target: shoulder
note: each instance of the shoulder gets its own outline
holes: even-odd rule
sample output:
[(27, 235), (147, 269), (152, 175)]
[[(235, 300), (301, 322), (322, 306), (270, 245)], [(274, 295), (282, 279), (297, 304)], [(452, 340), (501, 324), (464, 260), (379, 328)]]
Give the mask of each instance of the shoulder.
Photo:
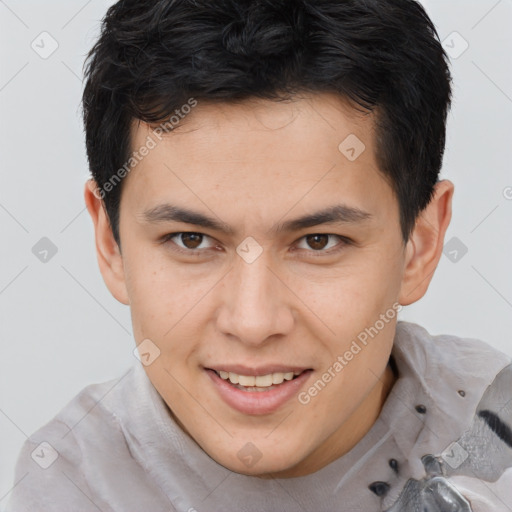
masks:
[(432, 335), (423, 327), (415, 323), (400, 321), (397, 325), (393, 355), (410, 371), (415, 373), (417, 378), (421, 380), (426, 388), (435, 389), (450, 383), (470, 386), (471, 390), (484, 392), (486, 387), (491, 384), (499, 372), (512, 363), (512, 357), (493, 347), (483, 340), (447, 334)]
[(20, 512), (38, 510), (59, 512), (67, 510), (96, 511), (100, 509), (104, 512), (129, 509), (135, 504), (144, 509), (164, 510), (159, 505), (161, 498), (160, 491), (152, 488), (144, 470), (131, 454), (122, 423), (119, 418), (116, 410), (126, 392), (123, 387), (130, 386), (134, 369), (132, 368), (117, 379), (87, 386), (70, 401), (54, 418), (31, 435), (24, 443), (18, 457), (15, 472), (15, 484), (8, 503), (7, 511)]
[[(429, 399), (431, 407), (437, 413), (431, 421), (440, 422), (445, 426), (452, 423), (465, 430), (477, 416), (490, 427), (498, 431), (498, 411), (512, 427), (512, 358), (483, 341), (475, 338), (464, 338), (449, 334), (431, 335), (424, 327), (408, 322), (398, 322), (393, 354), (406, 379), (415, 384), (415, 389)], [(436, 432), (441, 428), (437, 425)]]

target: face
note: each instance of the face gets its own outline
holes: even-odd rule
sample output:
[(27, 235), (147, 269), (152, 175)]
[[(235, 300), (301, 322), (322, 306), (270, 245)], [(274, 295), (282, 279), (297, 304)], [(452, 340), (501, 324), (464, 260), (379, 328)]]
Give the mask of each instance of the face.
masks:
[[(216, 461), (235, 472), (261, 476), (298, 476), (316, 470), (348, 451), (371, 427), (386, 396), (390, 375), (387, 365), (395, 331), (397, 306), (403, 294), (405, 269), (412, 253), (402, 240), (397, 199), (376, 166), (373, 117), (360, 115), (338, 97), (322, 94), (287, 102), (253, 101), (235, 105), (199, 104), (177, 130), (165, 135), (125, 179), (120, 209), (121, 271), (124, 301), (130, 305), (136, 343), (147, 342), (155, 359), (144, 369), (182, 428)], [(153, 131), (145, 124), (134, 124), (131, 149), (143, 147)]]

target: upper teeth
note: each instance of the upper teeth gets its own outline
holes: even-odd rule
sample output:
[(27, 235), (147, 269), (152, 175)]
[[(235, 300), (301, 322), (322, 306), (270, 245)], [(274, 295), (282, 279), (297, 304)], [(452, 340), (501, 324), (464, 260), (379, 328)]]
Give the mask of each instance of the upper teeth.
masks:
[(303, 372), (274, 373), (261, 376), (249, 376), (241, 375), (231, 372), (219, 371), (218, 373), (222, 379), (227, 380), (234, 384), (237, 384), (248, 387), (268, 387), (274, 384), (275, 385), (280, 384), (285, 380), (289, 381), (293, 379), (293, 377), (298, 375)]

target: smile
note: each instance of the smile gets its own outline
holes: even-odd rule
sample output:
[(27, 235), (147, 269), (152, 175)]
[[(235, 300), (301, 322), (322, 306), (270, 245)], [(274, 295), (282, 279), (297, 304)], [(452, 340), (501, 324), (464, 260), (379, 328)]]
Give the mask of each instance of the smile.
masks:
[(217, 369), (204, 368), (211, 381), (215, 390), (223, 401), (231, 408), (244, 414), (255, 415), (271, 414), (276, 411), (292, 398), (297, 395), (313, 373), (313, 369), (276, 367), (263, 369), (256, 371), (240, 367), (236, 367), (240, 373), (233, 371), (235, 367), (227, 368)]

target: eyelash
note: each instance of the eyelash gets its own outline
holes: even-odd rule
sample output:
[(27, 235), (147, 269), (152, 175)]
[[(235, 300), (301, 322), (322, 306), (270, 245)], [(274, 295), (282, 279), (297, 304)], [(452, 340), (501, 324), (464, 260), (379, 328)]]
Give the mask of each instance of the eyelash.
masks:
[[(352, 240), (346, 237), (340, 235), (328, 233), (312, 233), (303, 236), (296, 242), (299, 242), (311, 236), (323, 236), (336, 237), (340, 239), (341, 243), (337, 244), (335, 247), (328, 250), (316, 250), (299, 249), (309, 252), (312, 257), (319, 257), (336, 254), (342, 250), (345, 246), (354, 244)], [(207, 249), (184, 249), (171, 240), (180, 235), (184, 235), (189, 234), (202, 236), (204, 238), (212, 238), (207, 235), (197, 232), (176, 232), (168, 234), (161, 238), (161, 243), (164, 244), (172, 243), (172, 250), (178, 253), (187, 255), (188, 256), (202, 256)]]

